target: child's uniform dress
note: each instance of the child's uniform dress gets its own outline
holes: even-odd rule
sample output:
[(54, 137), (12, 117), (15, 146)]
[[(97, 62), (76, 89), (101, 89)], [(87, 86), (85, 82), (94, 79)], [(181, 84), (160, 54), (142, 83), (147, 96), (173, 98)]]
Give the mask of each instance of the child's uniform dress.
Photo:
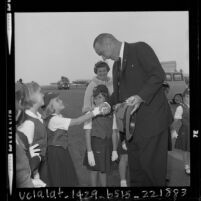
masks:
[(189, 106), (185, 104), (181, 104), (181, 105), (177, 107), (174, 118), (176, 119), (180, 119), (182, 123), (182, 124), (179, 130), (177, 139), (176, 140), (175, 144), (175, 148), (180, 149), (184, 151), (190, 151), (190, 129), (189, 112)]
[(20, 140), (23, 144), (24, 146), (24, 150), (26, 154), (28, 159), (29, 159), (29, 163), (31, 170), (31, 176), (33, 179), (34, 173), (38, 168), (40, 164), (41, 160), (41, 158), (42, 157), (38, 156), (31, 157), (31, 155), (29, 151), (29, 148), (30, 146), (28, 142), (27, 136), (23, 133), (17, 130), (16, 133), (16, 135)]
[(48, 160), (48, 166), (50, 185), (52, 187), (74, 187), (78, 185), (78, 181), (77, 176), (73, 162), (70, 154), (68, 148), (68, 134), (67, 132), (71, 121), (72, 120), (68, 118), (64, 118), (62, 115), (54, 114), (48, 117), (46, 122), (48, 135), (48, 148), (47, 152)]
[(111, 164), (112, 144), (112, 135), (113, 129), (117, 129), (117, 127), (116, 122), (112, 119), (114, 119), (112, 114), (111, 114), (104, 116), (102, 115), (94, 117), (92, 120), (87, 121), (84, 125), (84, 129), (91, 129), (91, 146), (94, 156), (95, 162), (95, 166), (90, 166), (88, 162), (87, 150), (86, 152), (83, 164), (90, 170), (93, 171), (99, 171), (103, 173), (107, 173), (110, 172), (111, 168)]
[(40, 153), (41, 159), (41, 161), (39, 165), (38, 170), (40, 177), (40, 179), (46, 183), (48, 187), (49, 180), (48, 182), (47, 162), (46, 154), (47, 144), (47, 134), (45, 125), (43, 124), (43, 120), (40, 113), (38, 111), (36, 116), (31, 110), (26, 110), (25, 113), (25, 120), (18, 128), (18, 130), (25, 134), (29, 141), (30, 136), (33, 136), (33, 140), (31, 144), (29, 145), (31, 146), (35, 144), (39, 144), (39, 147), (41, 151)]

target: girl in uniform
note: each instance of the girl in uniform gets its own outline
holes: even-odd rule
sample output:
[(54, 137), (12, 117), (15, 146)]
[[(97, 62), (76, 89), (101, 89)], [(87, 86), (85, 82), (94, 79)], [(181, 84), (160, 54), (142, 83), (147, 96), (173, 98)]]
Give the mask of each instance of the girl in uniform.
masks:
[[(16, 181), (16, 185), (18, 188), (39, 187), (45, 187), (46, 185), (43, 181), (37, 178), (34, 179), (32, 176), (32, 172), (33, 172), (38, 162), (40, 157), (38, 151), (40, 151), (41, 150), (37, 148), (37, 144), (32, 146), (29, 146), (27, 138), (22, 132), (20, 132), (16, 129)], [(16, 118), (16, 127), (20, 126), (22, 118), (23, 111), (24, 109), (23, 104), (22, 104), (25, 97), (25, 89), (26, 89), (25, 85), (24, 85), (17, 83), (15, 86), (15, 98)]]
[[(48, 160), (48, 168), (50, 184), (51, 187), (74, 187), (78, 185), (78, 181), (76, 173), (72, 159), (68, 149), (68, 131), (69, 127), (80, 124), (100, 114), (104, 114), (105, 111), (101, 112), (101, 106), (95, 108), (89, 113), (74, 119), (66, 118), (62, 116), (61, 112), (65, 107), (62, 100), (59, 98), (59, 94), (51, 92), (45, 94), (44, 99), (44, 106), (42, 107), (44, 111), (44, 115), (46, 116), (46, 122), (48, 137), (48, 148), (47, 152)], [(106, 108), (105, 104), (102, 104), (103, 108)]]
[(22, 114), (22, 121), (23, 123), (18, 127), (18, 131), (19, 131), (26, 135), (28, 142), (30, 146), (32, 145), (39, 144), (38, 149), (40, 149), (40, 163), (39, 161), (38, 166), (36, 169), (33, 174), (33, 178), (38, 179), (40, 179), (48, 185), (47, 163), (46, 155), (47, 141), (47, 134), (45, 126), (41, 115), (38, 111), (41, 106), (45, 104), (43, 99), (44, 95), (41, 90), (41, 87), (35, 82), (31, 82), (26, 84), (25, 85), (25, 96), (22, 104), (23, 104), (25, 108), (25, 112), (23, 113)]
[[(190, 125), (189, 114), (190, 107), (189, 100), (189, 88), (187, 88), (183, 93), (183, 103), (181, 103), (177, 108), (174, 117), (174, 121), (172, 126), (174, 130), (175, 131), (175, 125), (179, 122), (177, 121), (181, 121), (181, 126), (178, 133), (178, 135), (179, 136), (175, 135), (171, 137), (176, 137), (175, 148), (183, 151), (182, 153), (183, 157), (185, 173), (189, 175), (190, 173), (190, 130), (189, 123)], [(176, 133), (178, 132), (172, 132), (172, 133)]]
[[(84, 165), (89, 169), (90, 173), (91, 186), (97, 186), (98, 182), (98, 178), (102, 187), (107, 186), (107, 174), (110, 170), (111, 164), (111, 158), (114, 162), (118, 158), (117, 149), (117, 128), (115, 120), (110, 112), (108, 115), (102, 115), (95, 117), (91, 120), (85, 123), (84, 128), (86, 136), (86, 145), (87, 149), (84, 160)], [(108, 88), (104, 85), (99, 85), (93, 89), (93, 97), (94, 105), (97, 106), (108, 100), (109, 96)], [(113, 152), (112, 150), (113, 147)]]

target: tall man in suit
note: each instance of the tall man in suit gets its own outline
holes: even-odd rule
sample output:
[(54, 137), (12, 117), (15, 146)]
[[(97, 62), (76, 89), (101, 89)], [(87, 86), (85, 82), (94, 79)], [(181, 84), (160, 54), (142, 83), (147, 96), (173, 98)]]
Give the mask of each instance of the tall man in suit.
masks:
[(167, 169), (168, 128), (172, 121), (172, 114), (163, 89), (162, 85), (165, 79), (165, 74), (158, 59), (153, 50), (149, 45), (143, 42), (130, 43), (118, 41), (112, 34), (104, 33), (97, 36), (94, 41), (93, 47), (96, 53), (104, 59), (102, 60), (110, 59), (114, 61), (113, 68), (113, 82), (114, 92), (112, 95), (112, 101), (113, 105), (127, 101), (128, 105), (132, 105), (137, 113), (136, 118), (136, 124), (132, 140), (127, 142), (128, 154), (128, 161), (130, 173), (130, 186), (165, 186), (165, 181)]

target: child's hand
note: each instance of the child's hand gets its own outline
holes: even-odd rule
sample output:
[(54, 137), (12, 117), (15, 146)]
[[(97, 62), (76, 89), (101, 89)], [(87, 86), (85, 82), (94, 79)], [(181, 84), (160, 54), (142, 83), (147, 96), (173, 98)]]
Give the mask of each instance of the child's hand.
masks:
[(99, 107), (95, 107), (91, 112), (93, 113), (93, 116), (96, 116), (100, 114), (101, 112)]
[(112, 151), (112, 155), (111, 160), (114, 161), (118, 159), (118, 156), (117, 151)]
[(45, 187), (46, 186), (46, 182), (45, 184), (42, 180), (38, 179), (32, 179), (32, 181), (34, 185), (34, 187), (37, 187), (35, 188), (40, 187)]
[(36, 156), (39, 156), (40, 154), (39, 155), (40, 149), (36, 147), (40, 146), (38, 145), (40, 144), (37, 144), (30, 146), (29, 149), (30, 154), (32, 158)]
[(102, 103), (99, 107), (102, 114), (105, 115), (109, 113), (110, 113), (111, 109), (111, 107), (107, 102), (103, 102), (105, 103)]
[(125, 141), (123, 141), (122, 144), (122, 148), (125, 150), (127, 150), (127, 147)]
[(89, 151), (87, 152), (88, 156), (88, 162), (90, 166), (95, 166), (95, 161), (93, 151)]
[(100, 114), (106, 115), (106, 114), (110, 113), (111, 109), (111, 106), (106, 102), (103, 103), (99, 105), (99, 106), (94, 108), (92, 111), (93, 115), (96, 116)]
[(178, 137), (178, 132), (177, 134), (176, 130), (172, 129), (174, 130), (171, 130), (171, 138), (173, 139)]

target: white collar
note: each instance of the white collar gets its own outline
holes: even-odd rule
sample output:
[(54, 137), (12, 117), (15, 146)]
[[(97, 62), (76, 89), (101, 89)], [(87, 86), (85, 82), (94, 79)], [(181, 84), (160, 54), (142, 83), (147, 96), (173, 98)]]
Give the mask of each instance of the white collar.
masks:
[(93, 81), (98, 84), (109, 83), (112, 81), (112, 78), (108, 76), (107, 75), (107, 80), (104, 81), (99, 79), (95, 76), (95, 77), (92, 78), (92, 82)]
[(42, 123), (43, 121), (41, 114), (38, 112), (35, 114), (30, 110), (26, 110), (25, 113), (30, 116), (34, 118), (39, 119)]
[(119, 57), (121, 58), (121, 63), (123, 59), (124, 48), (125, 44), (125, 43), (126, 42), (122, 42), (122, 45), (121, 45)]

